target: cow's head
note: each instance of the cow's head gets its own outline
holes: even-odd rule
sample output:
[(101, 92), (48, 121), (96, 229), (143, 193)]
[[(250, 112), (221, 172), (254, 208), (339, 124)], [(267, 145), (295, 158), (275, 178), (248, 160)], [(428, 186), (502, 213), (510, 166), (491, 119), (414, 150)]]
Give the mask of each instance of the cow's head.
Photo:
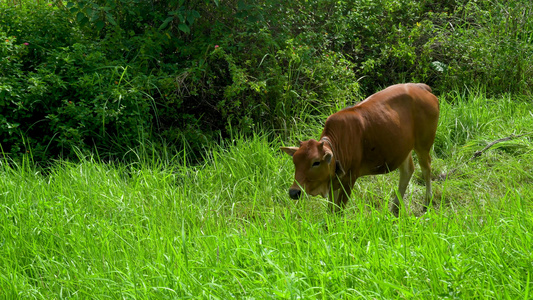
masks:
[(326, 146), (324, 141), (317, 141), (312, 139), (304, 142), (300, 142), (300, 147), (281, 147), (281, 150), (293, 157), (293, 162), (295, 166), (295, 181), (289, 189), (289, 194), (292, 199), (298, 199), (301, 195), (301, 188), (303, 188), (307, 194), (314, 196), (319, 195), (327, 197), (329, 191), (332, 177), (344, 175), (344, 171), (340, 165), (335, 159), (332, 151), (330, 145)]

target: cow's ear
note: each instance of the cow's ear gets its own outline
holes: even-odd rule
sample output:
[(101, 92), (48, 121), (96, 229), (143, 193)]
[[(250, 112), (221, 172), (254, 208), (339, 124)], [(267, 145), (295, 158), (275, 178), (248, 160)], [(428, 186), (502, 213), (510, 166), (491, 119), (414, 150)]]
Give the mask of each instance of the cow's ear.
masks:
[(338, 160), (334, 163), (336, 163), (336, 167), (335, 171), (336, 175), (340, 178), (344, 176), (345, 174), (345, 172), (342, 166)]
[(296, 147), (280, 147), (281, 150), (287, 154), (291, 156), (293, 156), (295, 152), (300, 148)]
[(332, 152), (328, 151), (327, 150), (323, 158), (323, 160), (328, 164), (330, 164), (333, 157), (333, 156)]

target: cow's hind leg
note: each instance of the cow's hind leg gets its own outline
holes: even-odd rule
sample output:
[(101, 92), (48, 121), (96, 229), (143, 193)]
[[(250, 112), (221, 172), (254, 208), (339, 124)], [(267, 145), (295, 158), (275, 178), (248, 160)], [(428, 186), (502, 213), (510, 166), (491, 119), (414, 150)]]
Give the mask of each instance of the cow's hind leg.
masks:
[(426, 212), (431, 200), (432, 195), (431, 180), (431, 158), (429, 152), (430, 151), (417, 151), (415, 148), (419, 162), (422, 171), (422, 175), (425, 182), (426, 189), (425, 200), (424, 204), (423, 211)]
[(402, 200), (411, 177), (414, 171), (414, 165), (411, 152), (408, 156), (404, 161), (399, 167), (400, 176), (398, 190), (397, 194), (393, 197), (393, 204), (391, 210), (394, 215), (398, 217), (400, 206), (400, 201), (399, 196)]

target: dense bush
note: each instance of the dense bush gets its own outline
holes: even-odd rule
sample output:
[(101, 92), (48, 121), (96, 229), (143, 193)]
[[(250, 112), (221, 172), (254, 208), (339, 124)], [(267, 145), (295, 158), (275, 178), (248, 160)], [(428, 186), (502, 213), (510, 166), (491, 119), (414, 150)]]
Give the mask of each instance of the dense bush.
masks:
[(102, 44), (88, 42), (76, 28), (69, 25), (69, 15), (62, 11), (49, 6), (31, 6), (26, 9), (35, 9), (35, 14), (24, 14), (24, 9), (16, 7), (5, 7), (0, 29), (0, 52), (2, 56), (0, 63), (1, 78), (0, 89), (0, 124), (3, 151), (14, 156), (31, 151), (35, 159), (41, 160), (59, 155), (66, 157), (75, 157), (75, 151), (85, 151), (97, 148), (113, 153), (122, 154), (129, 150), (128, 146), (133, 147), (137, 141), (150, 134), (151, 120), (149, 99), (143, 91), (146, 81), (140, 73), (132, 77), (123, 62), (110, 61), (107, 57), (107, 50), (102, 48)]
[(491, 1), (458, 0), (436, 1), (386, 0), (335, 1), (331, 0), (297, 1), (266, 0), (262, 1), (149, 0), (81, 0), (70, 2), (57, 1), (47, 4), (27, 0), (0, 4), (2, 15), (0, 22), (0, 135), (3, 151), (14, 157), (30, 150), (38, 160), (59, 156), (75, 158), (75, 152), (96, 150), (104, 156), (122, 156), (137, 145), (149, 143), (156, 148), (169, 143), (182, 148), (186, 143), (196, 151), (205, 144), (236, 131), (250, 133), (260, 129), (275, 130), (284, 136), (311, 113), (324, 114), (355, 101), (387, 85), (408, 81), (421, 81), (430, 84), (438, 94), (452, 89), (482, 86), (490, 93), (529, 93), (533, 85), (533, 20), (530, 16), (533, 6), (530, 1)]

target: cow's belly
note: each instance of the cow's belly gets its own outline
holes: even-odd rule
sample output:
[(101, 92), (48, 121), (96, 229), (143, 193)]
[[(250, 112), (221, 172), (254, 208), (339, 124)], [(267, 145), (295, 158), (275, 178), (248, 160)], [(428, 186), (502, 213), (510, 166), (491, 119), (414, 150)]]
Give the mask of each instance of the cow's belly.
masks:
[(378, 154), (364, 158), (361, 164), (360, 173), (361, 176), (368, 175), (372, 175), (385, 174), (393, 171), (397, 169), (405, 160), (408, 156), (412, 149), (405, 148), (401, 153), (396, 153), (396, 155), (387, 157), (386, 155)]
[(385, 174), (395, 170), (400, 166), (396, 164), (384, 163), (379, 165), (378, 165), (371, 169), (371, 174), (368, 175), (372, 175)]

